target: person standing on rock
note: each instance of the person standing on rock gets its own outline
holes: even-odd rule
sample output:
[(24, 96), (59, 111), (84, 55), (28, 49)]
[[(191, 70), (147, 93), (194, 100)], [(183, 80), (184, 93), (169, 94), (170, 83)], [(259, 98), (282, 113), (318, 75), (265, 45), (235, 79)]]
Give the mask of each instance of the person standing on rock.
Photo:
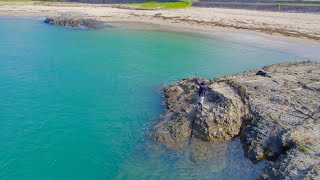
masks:
[(204, 98), (207, 92), (208, 88), (208, 86), (206, 82), (204, 81), (200, 82), (201, 83), (197, 82), (197, 83), (199, 86), (198, 97), (199, 95), (199, 104), (198, 108), (201, 110), (203, 110), (203, 108)]

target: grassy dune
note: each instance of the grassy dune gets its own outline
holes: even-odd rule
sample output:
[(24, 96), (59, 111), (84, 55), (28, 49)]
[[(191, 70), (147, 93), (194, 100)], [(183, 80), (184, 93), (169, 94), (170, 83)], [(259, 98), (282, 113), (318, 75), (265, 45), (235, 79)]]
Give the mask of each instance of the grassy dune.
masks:
[[(119, 6), (126, 7), (136, 8), (143, 9), (171, 9), (186, 8), (190, 6), (191, 6), (192, 2), (188, 1), (168, 2), (158, 2), (152, 1), (150, 2), (138, 3), (122, 4)], [(26, 0), (0, 0), (0, 6), (7, 5), (27, 5), (25, 4), (31, 5), (29, 4), (36, 5), (48, 5), (48, 6), (57, 4), (73, 4), (77, 2), (62, 2), (59, 0), (46, 0), (42, 1)]]
[(140, 8), (147, 9), (169, 9), (186, 8), (188, 7), (193, 3), (189, 1), (169, 2), (157, 2), (153, 1), (151, 2), (140, 3), (132, 4), (125, 4), (124, 6)]

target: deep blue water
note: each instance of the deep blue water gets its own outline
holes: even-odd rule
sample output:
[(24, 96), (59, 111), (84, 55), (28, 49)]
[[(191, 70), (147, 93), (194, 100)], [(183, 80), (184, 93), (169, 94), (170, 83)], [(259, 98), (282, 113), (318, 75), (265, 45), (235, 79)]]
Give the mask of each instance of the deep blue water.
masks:
[(238, 43), (216, 38), (208, 38), (176, 33), (118, 29), (114, 28), (95, 31), (50, 26), (33, 19), (2, 19), (0, 31), (0, 179), (6, 180), (25, 179), (165, 179), (254, 179), (261, 167), (255, 166), (243, 156), (242, 149), (238, 140), (225, 146), (226, 151), (217, 157), (209, 154), (203, 159), (197, 159), (191, 150), (180, 152), (169, 151), (149, 142), (147, 133), (153, 122), (163, 111), (161, 89), (164, 85), (189, 76), (199, 76), (211, 78), (224, 74), (238, 72), (286, 60), (296, 61), (306, 59), (287, 52)]

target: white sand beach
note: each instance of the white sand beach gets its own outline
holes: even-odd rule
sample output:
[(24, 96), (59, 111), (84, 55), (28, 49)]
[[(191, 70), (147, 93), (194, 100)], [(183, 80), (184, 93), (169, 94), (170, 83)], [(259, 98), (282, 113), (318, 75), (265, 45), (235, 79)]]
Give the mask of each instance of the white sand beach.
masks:
[(287, 37), (295, 37), (300, 39), (311, 40), (317, 44), (320, 40), (320, 14), (265, 12), (259, 11), (232, 9), (202, 8), (190, 7), (186, 9), (158, 10), (134, 10), (117, 8), (110, 5), (80, 4), (82, 3), (57, 3), (45, 5), (40, 3), (0, 3), (0, 16), (29, 16), (36, 17), (57, 16), (64, 13), (69, 13), (77, 15), (101, 20), (115, 24), (119, 26), (125, 24), (133, 27), (140, 23), (139, 27), (143, 23), (145, 28), (153, 28), (157, 25), (169, 27), (172, 30), (196, 31), (200, 33), (211, 32), (221, 32), (230, 31), (239, 32), (244, 31), (263, 32), (264, 34), (283, 35)]

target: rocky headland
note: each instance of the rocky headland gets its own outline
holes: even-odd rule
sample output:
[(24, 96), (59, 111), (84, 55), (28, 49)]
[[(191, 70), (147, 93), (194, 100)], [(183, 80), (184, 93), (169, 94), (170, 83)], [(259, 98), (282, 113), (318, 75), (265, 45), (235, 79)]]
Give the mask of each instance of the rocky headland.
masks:
[(73, 15), (65, 14), (60, 16), (54, 17), (49, 17), (44, 20), (45, 23), (56, 26), (73, 27), (83, 28), (92, 29), (100, 29), (105, 27), (109, 27), (109, 25), (105, 25), (107, 24), (103, 22), (98, 20), (92, 19), (88, 19), (80, 17), (75, 16)]
[[(255, 163), (266, 158), (267, 162), (261, 175), (261, 179), (316, 179), (320, 177), (320, 62), (297, 62), (283, 63), (266, 66), (261, 69), (220, 77), (212, 80), (197, 78), (187, 78), (170, 85), (164, 89), (166, 111), (154, 128), (151, 135), (156, 141), (171, 149), (185, 149), (193, 138), (209, 142), (227, 142), (239, 136), (244, 150), (245, 156)], [(209, 88), (202, 111), (197, 108), (197, 82), (204, 80), (208, 82)]]

